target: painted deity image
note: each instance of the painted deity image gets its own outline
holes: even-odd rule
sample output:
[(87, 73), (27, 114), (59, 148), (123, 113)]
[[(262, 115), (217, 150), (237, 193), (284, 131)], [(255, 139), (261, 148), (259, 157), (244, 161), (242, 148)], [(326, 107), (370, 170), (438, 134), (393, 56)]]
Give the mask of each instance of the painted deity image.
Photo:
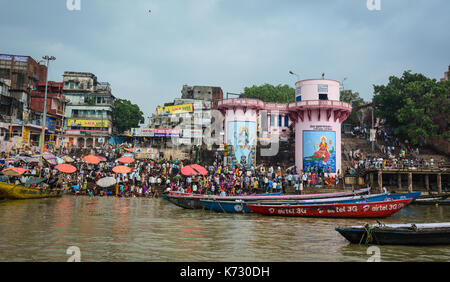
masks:
[(335, 143), (336, 145), (335, 136), (335, 132), (321, 131), (303, 131), (303, 169), (306, 170), (318, 167), (322, 168), (326, 172), (336, 173), (336, 160)]

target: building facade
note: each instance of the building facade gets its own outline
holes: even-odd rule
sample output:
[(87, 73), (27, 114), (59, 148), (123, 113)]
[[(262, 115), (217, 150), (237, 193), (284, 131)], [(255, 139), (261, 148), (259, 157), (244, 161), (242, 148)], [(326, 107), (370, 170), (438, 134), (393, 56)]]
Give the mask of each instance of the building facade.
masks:
[(2, 88), (0, 102), (0, 140), (9, 142), (1, 142), (2, 146), (0, 150), (5, 151), (4, 144), (11, 144), (11, 149), (18, 149), (22, 148), (26, 145), (31, 148), (39, 145), (42, 129), (42, 112), (36, 112), (30, 107), (31, 103), (31, 92), (37, 90), (40, 81), (45, 81), (47, 73), (47, 68), (44, 62), (38, 62), (29, 56), (21, 56), (4, 54), (0, 54), (0, 76)]
[(450, 80), (450, 65), (448, 68), (448, 71), (444, 73), (444, 77), (440, 80), (442, 81), (446, 81)]
[(256, 148), (260, 139), (275, 145), (266, 150), (260, 152), (266, 156), (270, 154), (274, 156), (278, 153), (279, 148), (278, 144), (282, 139), (282, 133), (293, 127), (295, 134), (295, 164), (298, 171), (303, 170), (307, 171), (317, 167), (331, 174), (337, 174), (341, 167), (341, 125), (351, 112), (351, 106), (347, 103), (340, 101), (340, 82), (327, 79), (311, 79), (296, 82), (296, 102), (288, 104), (276, 103), (266, 103), (257, 99), (225, 99), (219, 102), (218, 106), (225, 117), (224, 127), (226, 144), (232, 147), (231, 156), (225, 156), (235, 165), (250, 167), (256, 165)]
[[(63, 92), (63, 83), (57, 82), (49, 81), (47, 87), (47, 96), (46, 119), (46, 142), (51, 142), (53, 145), (58, 146), (63, 143), (62, 137), (64, 126), (64, 118), (66, 101)], [(37, 84), (37, 89), (31, 92), (31, 96), (30, 107), (32, 111), (43, 115), (44, 110), (45, 92), (45, 81), (42, 81)]]
[(99, 82), (94, 74), (83, 72), (65, 72), (63, 76), (63, 92), (67, 102), (65, 110), (64, 137), (64, 146), (72, 148), (98, 148), (104, 145), (113, 134), (112, 113), (113, 111), (115, 98), (112, 94), (110, 84), (106, 82)]

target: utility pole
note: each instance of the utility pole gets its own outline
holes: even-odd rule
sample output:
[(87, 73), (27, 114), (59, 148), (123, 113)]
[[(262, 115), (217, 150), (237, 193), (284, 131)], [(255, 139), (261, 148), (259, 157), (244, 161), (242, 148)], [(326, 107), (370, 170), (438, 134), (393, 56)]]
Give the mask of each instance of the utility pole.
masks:
[(47, 96), (48, 84), (48, 80), (49, 64), (51, 60), (56, 60), (56, 58), (52, 56), (50, 57), (48, 56), (44, 56), (43, 59), (47, 61), (46, 81), (45, 88), (43, 116), (42, 134), (41, 137), (41, 144), (40, 149), (41, 147), (40, 166), (42, 169), (43, 165), (43, 155), (45, 140), (46, 119), (47, 113)]
[[(371, 132), (372, 130), (371, 134), (371, 136), (373, 132), (374, 133), (374, 109), (372, 106), (372, 128)], [(374, 151), (374, 144), (376, 136), (376, 134), (373, 135), (372, 140), (372, 154)]]

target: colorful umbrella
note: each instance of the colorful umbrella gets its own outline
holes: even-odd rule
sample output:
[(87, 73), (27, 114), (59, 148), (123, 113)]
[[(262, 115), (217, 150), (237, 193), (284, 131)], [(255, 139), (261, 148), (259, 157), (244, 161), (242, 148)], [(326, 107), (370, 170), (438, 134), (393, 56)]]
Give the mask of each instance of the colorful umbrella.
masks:
[(75, 161), (71, 158), (72, 157), (67, 156), (65, 156), (63, 157), (64, 161), (70, 163)]
[(117, 166), (112, 169), (113, 171), (114, 172), (119, 174), (122, 173), (130, 173), (132, 170), (132, 168), (125, 166)]
[(119, 162), (128, 164), (129, 163), (133, 163), (134, 161), (134, 159), (130, 157), (122, 157), (116, 160)]
[(97, 156), (97, 159), (98, 157), (100, 161), (103, 162), (107, 161), (107, 159), (106, 158), (101, 156)]
[(185, 166), (181, 169), (181, 173), (186, 176), (195, 175), (207, 175), (208, 173), (206, 169), (199, 165), (187, 165), (189, 166)]
[(77, 171), (76, 167), (72, 165), (68, 164), (60, 164), (55, 167), (58, 171), (65, 173), (73, 173)]
[(2, 172), (4, 175), (13, 176), (18, 176), (22, 175), (26, 172), (30, 170), (27, 169), (14, 167), (10, 168), (9, 168), (2, 170)]
[(95, 183), (99, 186), (104, 188), (106, 187), (110, 187), (116, 184), (116, 179), (113, 177), (107, 177), (100, 179)]
[(87, 162), (89, 164), (98, 164), (100, 161), (101, 160), (97, 157), (93, 155), (89, 155), (85, 157), (84, 158), (85, 162)]

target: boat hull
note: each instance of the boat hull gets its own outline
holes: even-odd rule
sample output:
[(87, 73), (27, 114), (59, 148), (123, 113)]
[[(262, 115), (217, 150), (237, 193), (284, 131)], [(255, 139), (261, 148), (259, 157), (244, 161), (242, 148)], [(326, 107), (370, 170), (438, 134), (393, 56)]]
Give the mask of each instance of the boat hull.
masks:
[(362, 226), (360, 227), (337, 227), (336, 230), (338, 232), (351, 243), (358, 244), (395, 245), (414, 245), (418, 246), (433, 245), (450, 245), (450, 228), (449, 226), (442, 228), (425, 228), (421, 229), (407, 228), (386, 228), (378, 226), (369, 228)]
[(18, 199), (36, 199), (41, 198), (58, 197), (62, 195), (62, 189), (44, 189), (32, 188), (19, 185), (15, 185), (2, 182), (0, 182), (0, 198), (17, 200)]
[[(300, 205), (323, 204), (336, 204), (357, 203), (376, 202), (390, 200), (396, 200), (412, 198), (414, 202), (414, 200), (420, 196), (421, 192), (412, 192), (414, 193), (391, 194), (378, 194), (366, 196), (343, 197), (335, 198), (331, 198), (307, 200), (294, 202), (269, 202), (262, 199), (259, 201), (254, 201), (253, 204), (262, 203), (266, 205)], [(252, 212), (247, 206), (248, 203), (252, 204), (252, 202), (238, 201), (227, 201), (205, 200), (199, 200), (205, 209), (214, 211), (218, 212), (237, 213), (248, 213)]]
[(259, 214), (277, 216), (300, 217), (325, 217), (336, 218), (334, 217), (343, 218), (383, 218), (391, 216), (403, 208), (410, 203), (413, 199), (404, 199), (400, 200), (362, 203), (340, 204), (301, 205), (269, 205), (247, 204), (247, 207), (252, 211)]

